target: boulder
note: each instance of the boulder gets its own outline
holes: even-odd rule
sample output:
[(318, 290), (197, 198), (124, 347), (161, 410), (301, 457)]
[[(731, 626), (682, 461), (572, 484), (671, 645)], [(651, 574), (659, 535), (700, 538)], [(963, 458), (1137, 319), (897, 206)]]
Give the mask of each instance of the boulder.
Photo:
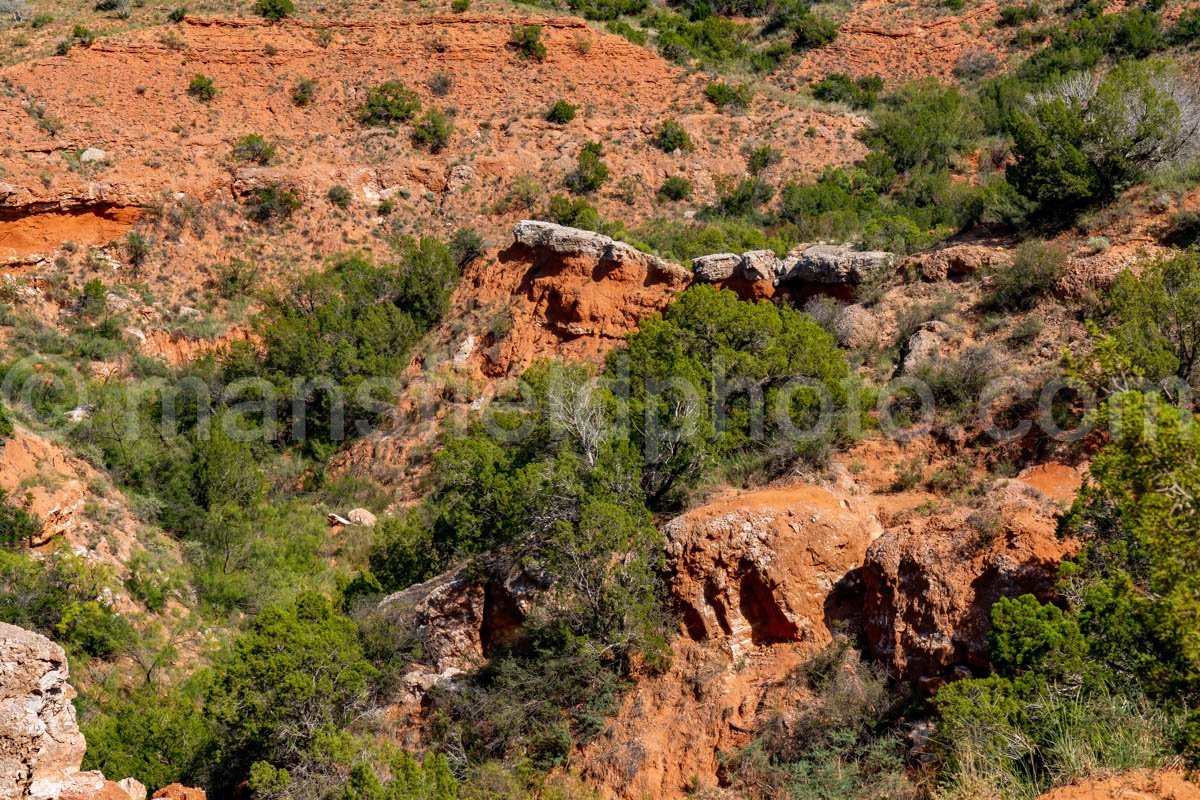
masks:
[(805, 485), (753, 492), (697, 509), (671, 521), (665, 527), (672, 593), (689, 636), (696, 641), (719, 641), (735, 658), (759, 645), (783, 642), (826, 643), (830, 638), (826, 618), (826, 603), (834, 586), (861, 563), (869, 545), (883, 531), (869, 510), (851, 498), (822, 487)]
[(790, 280), (831, 285), (858, 285), (871, 275), (893, 267), (893, 257), (891, 253), (880, 251), (860, 251), (849, 245), (810, 245), (794, 251), (780, 266), (780, 281)]
[(562, 256), (583, 257), (618, 264), (633, 262), (645, 264), (657, 272), (675, 279), (690, 279), (690, 274), (681, 266), (638, 250), (632, 246), (595, 232), (563, 226), (548, 222), (532, 220), (522, 220), (514, 227), (514, 238), (516, 243), (532, 249), (545, 249)]
[(0, 622), (0, 797), (24, 800), (48, 800), (59, 797), (80, 767), (85, 749), (84, 739), (77, 726), (75, 709), (71, 701), (74, 691), (67, 682), (69, 668), (63, 649), (43, 636)]
[(512, 641), (536, 597), (548, 586), (549, 581), (518, 568), (509, 570), (502, 556), (493, 556), (482, 566), (483, 578), (478, 565), (465, 565), (384, 598), (378, 606), (386, 617), (412, 633), (422, 644), (423, 661), (434, 673), (445, 674), (448, 670), (467, 671), (481, 666), (494, 646)]
[(740, 269), (741, 277), (751, 281), (775, 281), (780, 262), (772, 250), (758, 250), (744, 253), (741, 260)]
[(906, 266), (926, 281), (940, 281), (952, 277), (976, 274), (1009, 261), (1009, 256), (999, 249), (977, 245), (960, 244), (947, 246), (913, 255), (907, 259)]
[(377, 522), (376, 516), (368, 510), (363, 508), (356, 508), (347, 513), (347, 520), (352, 524), (365, 527), (374, 527)]
[(987, 636), (992, 607), (999, 598), (1033, 594), (1046, 602), (1054, 596), (1059, 563), (1077, 549), (1077, 543), (1056, 536), (1056, 521), (1061, 502), (1022, 480), (1013, 480), (991, 492), (974, 512), (963, 507), (935, 517), (914, 519), (886, 531), (868, 550), (860, 575), (863, 593), (862, 618), (868, 652), (892, 674), (930, 689), (959, 674), (985, 674), (989, 668)]
[(947, 345), (951, 329), (946, 323), (937, 320), (933, 320), (922, 325), (904, 344), (900, 357), (899, 373), (906, 375), (931, 364), (940, 357)]
[(855, 348), (866, 347), (878, 341), (880, 336), (880, 322), (876, 315), (861, 304), (845, 305), (835, 314), (831, 322), (831, 330), (842, 347)]
[(153, 795), (154, 800), (206, 800), (206, 793), (200, 789), (187, 787), (177, 783), (159, 789)]
[(718, 253), (698, 257), (692, 260), (693, 274), (698, 281), (709, 283), (725, 281), (731, 278), (742, 262), (742, 257), (732, 253)]
[[(115, 783), (97, 771), (80, 772), (86, 744), (77, 724), (75, 710), (70, 698), (76, 694), (67, 681), (68, 667), (64, 650), (45, 637), (12, 625), (0, 623), (0, 799), (5, 800), (146, 800), (146, 787), (131, 777)], [(197, 790), (184, 790), (193, 793), (176, 795), (172, 800), (204, 800), (204, 793)]]
[(80, 163), (84, 164), (101, 163), (108, 160), (107, 153), (101, 149), (93, 147), (84, 150), (79, 156)]
[(132, 800), (147, 800), (147, 788), (140, 782), (133, 778), (126, 778), (117, 782), (125, 794)]

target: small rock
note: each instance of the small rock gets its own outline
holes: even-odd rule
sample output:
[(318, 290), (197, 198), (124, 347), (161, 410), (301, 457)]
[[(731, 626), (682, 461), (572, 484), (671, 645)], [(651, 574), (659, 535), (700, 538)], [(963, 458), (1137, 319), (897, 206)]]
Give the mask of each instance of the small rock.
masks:
[(475, 171), (471, 166), (464, 164), (460, 164), (451, 168), (448, 175), (446, 183), (446, 188), (448, 192), (454, 192), (466, 186), (473, 185), (477, 180), (477, 176)]
[(133, 778), (126, 778), (117, 782), (123, 791), (129, 796), (130, 800), (146, 800), (147, 796), (147, 788), (141, 783)]

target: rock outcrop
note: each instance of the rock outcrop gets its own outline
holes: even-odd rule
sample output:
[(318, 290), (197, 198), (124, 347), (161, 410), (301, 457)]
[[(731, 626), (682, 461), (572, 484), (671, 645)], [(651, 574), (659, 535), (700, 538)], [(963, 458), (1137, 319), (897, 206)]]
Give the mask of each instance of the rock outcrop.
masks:
[(1042, 490), (1041, 474), (1031, 474), (993, 490), (978, 510), (952, 509), (934, 518), (918, 518), (887, 530), (870, 548), (860, 575), (863, 591), (862, 622), (870, 655), (900, 678), (918, 680), (928, 689), (936, 688), (941, 679), (984, 671), (988, 665), (987, 635), (991, 608), (999, 598), (1033, 594), (1045, 601), (1053, 598), (1059, 562), (1077, 549), (1074, 542), (1057, 538), (1055, 519), (1063, 500)]
[(629, 244), (595, 232), (563, 226), (548, 222), (532, 220), (522, 220), (514, 228), (514, 239), (517, 244), (533, 249), (544, 249), (565, 257), (579, 257), (594, 260), (600, 269), (612, 269), (618, 266), (634, 264), (645, 267), (649, 272), (665, 279), (686, 282), (690, 276), (683, 267), (661, 258), (641, 252)]
[(511, 641), (539, 593), (547, 587), (547, 580), (520, 569), (509, 569), (501, 555), (486, 559), (481, 572), (489, 577), (481, 578), (479, 565), (463, 566), (384, 598), (379, 606), (386, 616), (409, 631), (421, 644), (423, 672), (447, 677), (481, 666), (493, 647)]
[(579, 764), (586, 778), (600, 787), (602, 795), (619, 798), (684, 798), (700, 787), (719, 785), (723, 754), (744, 746), (772, 715), (799, 702), (796, 685), (786, 677), (832, 639), (829, 624), (851, 610), (841, 605), (841, 588), (881, 529), (865, 502), (838, 491), (807, 485), (742, 493), (694, 510), (666, 524), (672, 597), (683, 623), (673, 646), (673, 662), (667, 673), (642, 680), (627, 697), (603, 735), (586, 747)]
[(855, 286), (865, 281), (869, 276), (893, 266), (893, 254), (880, 251), (862, 251), (851, 245), (837, 245), (815, 244), (796, 247), (785, 259), (778, 259), (771, 250), (750, 251), (742, 254), (722, 253), (698, 257), (692, 260), (692, 274), (696, 280), (709, 283), (724, 283), (728, 281), (769, 282), (775, 285), (792, 282), (838, 286)]
[(838, 245), (818, 244), (795, 249), (780, 265), (778, 273), (780, 281), (794, 281), (830, 285), (857, 285), (864, 282), (869, 276), (890, 268), (893, 263), (893, 254), (881, 251), (861, 251), (850, 245)]
[(1010, 258), (1004, 251), (998, 248), (966, 244), (957, 244), (937, 248), (910, 256), (905, 262), (905, 266), (927, 281), (940, 281), (952, 277), (973, 275), (1009, 262)]
[(114, 783), (98, 772), (80, 772), (86, 744), (77, 724), (75, 709), (71, 701), (75, 693), (68, 682), (68, 663), (63, 649), (41, 635), (0, 622), (0, 797), (4, 800), (146, 800), (146, 788), (133, 778)]
[(85, 741), (78, 728), (72, 699), (74, 692), (67, 682), (68, 666), (64, 650), (44, 637), (11, 625), (0, 623), (0, 797), (39, 800), (58, 797), (79, 769), (85, 750)]

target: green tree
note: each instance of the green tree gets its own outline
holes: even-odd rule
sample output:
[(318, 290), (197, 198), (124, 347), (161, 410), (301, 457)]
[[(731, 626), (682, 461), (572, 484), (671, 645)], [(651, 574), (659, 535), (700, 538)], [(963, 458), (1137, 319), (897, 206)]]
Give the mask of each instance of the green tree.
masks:
[(596, 191), (606, 182), (609, 176), (609, 169), (607, 165), (602, 159), (604, 152), (603, 146), (598, 142), (590, 141), (584, 145), (577, 157), (577, 165), (574, 171), (566, 176), (565, 183), (572, 192), (578, 194), (588, 194)]
[(889, 155), (898, 170), (908, 171), (920, 166), (942, 167), (949, 164), (952, 157), (972, 144), (981, 131), (971, 100), (956, 88), (941, 85), (933, 78), (908, 83), (895, 94), (888, 97), (874, 116), (874, 125), (864, 137), (870, 146)]
[(1194, 249), (1162, 255), (1140, 265), (1138, 274), (1128, 271), (1121, 273), (1109, 289), (1107, 297), (1115, 327), (1112, 333), (1122, 352), (1145, 377), (1155, 381), (1172, 376), (1191, 382), (1200, 353), (1200, 251)]
[(357, 118), (363, 125), (382, 127), (391, 127), (400, 122), (406, 122), (414, 118), (421, 108), (421, 104), (417, 94), (398, 81), (388, 81), (368, 90), (365, 102), (357, 111)]
[(1123, 62), (1100, 79), (1086, 75), (1071, 77), (1031, 97), (1013, 110), (1007, 124), (1013, 138), (1014, 162), (1006, 171), (1013, 186), (1051, 212), (1076, 209), (1096, 201), (1105, 201), (1142, 179), (1155, 167), (1175, 160), (1193, 146), (1197, 121), (1196, 101), (1172, 67), (1162, 62)]
[(304, 593), (291, 605), (270, 607), (263, 611), (218, 659), (213, 681), (205, 697), (205, 713), (218, 725), (216, 768), (218, 786), (229, 788), (247, 774), (252, 763), (264, 761), (283, 769), (302, 762), (315, 734), (329, 726), (345, 726), (364, 705), (376, 670), (364, 658), (355, 623), (337, 613), (328, 601), (317, 594)]

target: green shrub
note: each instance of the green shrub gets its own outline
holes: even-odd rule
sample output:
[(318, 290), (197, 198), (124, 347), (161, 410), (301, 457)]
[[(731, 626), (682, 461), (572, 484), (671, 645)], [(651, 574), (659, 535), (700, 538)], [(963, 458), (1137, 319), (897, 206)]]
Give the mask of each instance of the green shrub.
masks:
[(1175, 91), (1177, 76), (1163, 63), (1123, 62), (1094, 84), (1070, 78), (1037, 95), (1027, 107), (1015, 109), (1008, 119), (1012, 134), (1014, 163), (1007, 170), (1008, 180), (1020, 191), (1042, 205), (1044, 212), (1061, 216), (1097, 201), (1106, 201), (1145, 177), (1150, 170), (1179, 154), (1187, 135), (1181, 126), (1183, 115), (1195, 112), (1194, 102)]
[(837, 23), (825, 16), (809, 10), (795, 15), (788, 21), (786, 28), (792, 33), (793, 47), (799, 50), (804, 50), (821, 47), (831, 43), (836, 40), (839, 30)]
[(554, 195), (549, 199), (548, 215), (550, 219), (558, 224), (583, 229), (596, 231), (600, 228), (600, 219), (596, 208), (582, 198), (574, 199), (559, 195)]
[(973, 144), (980, 131), (980, 126), (973, 113), (969, 99), (956, 88), (943, 86), (932, 78), (907, 84), (885, 100), (884, 107), (875, 113), (875, 126), (866, 134), (866, 141), (871, 147), (889, 155), (899, 170), (907, 171), (920, 166), (940, 167), (948, 165), (954, 155)]
[(878, 100), (878, 93), (883, 89), (883, 82), (881, 78), (873, 76), (855, 79), (843, 73), (832, 73), (813, 85), (812, 91), (815, 98), (828, 102), (842, 102), (854, 108), (869, 108), (875, 105)]
[(660, 188), (657, 194), (658, 201), (681, 201), (690, 198), (693, 192), (693, 185), (691, 181), (680, 175), (675, 175), (667, 178)]
[(1036, 22), (1042, 18), (1043, 10), (1036, 0), (1025, 4), (1010, 4), (1000, 7), (1000, 19), (997, 24), (1003, 26), (1016, 26), (1031, 22)]
[(576, 106), (564, 100), (559, 100), (545, 113), (545, 119), (551, 123), (560, 124), (564, 124), (568, 123), (574, 119), (576, 114)]
[(1121, 353), (1143, 377), (1157, 381), (1173, 376), (1185, 381), (1192, 380), (1200, 354), (1200, 332), (1194, 323), (1200, 316), (1200, 251), (1191, 250), (1164, 255), (1141, 263), (1137, 275), (1128, 270), (1119, 275), (1105, 294), (1113, 328), (1112, 335)]
[(398, 81), (388, 81), (368, 90), (365, 102), (356, 112), (357, 118), (361, 124), (372, 126), (391, 127), (398, 123), (412, 120), (421, 109), (421, 104), (417, 94)]
[(135, 268), (141, 267), (145, 262), (153, 250), (150, 243), (144, 236), (136, 232), (130, 232), (125, 238), (124, 247), (127, 257), (131, 265)]
[(723, 112), (727, 109), (743, 110), (749, 107), (753, 94), (752, 88), (746, 83), (733, 85), (718, 81), (713, 81), (707, 85), (704, 92), (706, 99)]
[(471, 0), (452, 0), (451, 7), (452, 12), (457, 13), (463, 13), (469, 10), (471, 4)]
[(246, 204), (249, 216), (256, 221), (264, 224), (278, 220), (285, 220), (301, 207), (301, 202), (298, 194), (292, 189), (281, 184), (274, 184), (251, 191)]
[(349, 189), (340, 185), (335, 185), (328, 190), (327, 197), (328, 201), (336, 207), (343, 209), (349, 208), (353, 201), (353, 195)]
[(1181, 12), (1176, 21), (1172, 36), (1176, 42), (1189, 43), (1200, 41), (1200, 8), (1190, 8)]
[(677, 151), (688, 152), (696, 149), (689, 134), (677, 120), (667, 119), (660, 124), (654, 139), (655, 146), (667, 153), (672, 153)]
[(207, 103), (212, 101), (217, 96), (217, 90), (213, 79), (202, 74), (198, 73), (192, 77), (189, 83), (187, 91), (188, 95), (202, 102)]
[(453, 124), (444, 112), (433, 107), (414, 125), (412, 137), (414, 142), (417, 146), (426, 148), (431, 152), (435, 153), (440, 152), (448, 146), (453, 132)]
[(30, 27), (36, 30), (47, 26), (54, 21), (54, 17), (52, 14), (45, 12), (37, 12), (32, 18), (30, 22)]
[(275, 160), (276, 152), (275, 144), (270, 143), (262, 136), (258, 134), (247, 134), (236, 141), (232, 150), (231, 157), (238, 161), (254, 163), (265, 166), (270, 164)]
[(1031, 308), (1042, 298), (1051, 292), (1064, 274), (1067, 253), (1063, 248), (1037, 240), (1030, 240), (1023, 243), (1014, 251), (1011, 264), (994, 272), (991, 287), (984, 299), (985, 307), (1013, 311)]
[[(346, 725), (363, 705), (376, 671), (364, 657), (354, 622), (338, 614), (325, 598), (312, 593), (303, 593), (294, 604), (270, 607), (257, 616), (224, 654), (205, 699), (205, 711), (219, 726), (213, 762), (216, 787), (230, 789), (249, 774), (251, 765), (261, 761), (283, 769), (298, 766), (313, 731)], [(302, 730), (310, 733), (298, 741), (295, 733)]]
[[(28, 503), (16, 506), (9, 500), (7, 492), (0, 488), (0, 547), (16, 548), (29, 545), (42, 533), (42, 522), (28, 510)], [(5, 426), (4, 437), (12, 434), (12, 424), (6, 414), (3, 419)]]
[(293, 0), (256, 0), (253, 10), (255, 14), (259, 15), (270, 22), (278, 22), (287, 17), (291, 16), (295, 11)]
[(762, 145), (751, 148), (747, 154), (747, 168), (751, 174), (756, 176), (771, 166), (780, 163), (782, 159), (782, 155), (779, 150), (769, 145)]
[(621, 36), (632, 43), (641, 46), (647, 45), (647, 37), (645, 32), (634, 27), (624, 21), (613, 21), (606, 23), (606, 29), (610, 32)]
[(546, 60), (547, 50), (542, 38), (542, 29), (540, 25), (519, 25), (513, 27), (510, 34), (509, 45), (517, 51), (520, 56), (526, 59), (540, 62)]
[(739, 180), (723, 177), (717, 180), (718, 198), (715, 210), (719, 214), (730, 217), (743, 217), (757, 212), (760, 207), (774, 196), (774, 188), (760, 178), (752, 177)]
[(177, 24), (182, 22), (186, 19), (187, 13), (187, 8), (183, 6), (179, 6), (171, 11), (167, 18), (168, 22)]
[(477, 259), (483, 256), (485, 252), (485, 243), (482, 236), (476, 231), (470, 228), (459, 228), (454, 233), (449, 244), (449, 250), (456, 264), (462, 269)]
[(294, 105), (301, 108), (309, 106), (315, 97), (317, 85), (317, 80), (310, 78), (300, 78), (293, 88), (291, 94), (291, 99)]
[(603, 148), (599, 142), (588, 142), (584, 146), (577, 157), (577, 165), (575, 170), (566, 177), (566, 185), (573, 193), (580, 194), (590, 193), (598, 190), (609, 177), (609, 168), (602, 160)]

